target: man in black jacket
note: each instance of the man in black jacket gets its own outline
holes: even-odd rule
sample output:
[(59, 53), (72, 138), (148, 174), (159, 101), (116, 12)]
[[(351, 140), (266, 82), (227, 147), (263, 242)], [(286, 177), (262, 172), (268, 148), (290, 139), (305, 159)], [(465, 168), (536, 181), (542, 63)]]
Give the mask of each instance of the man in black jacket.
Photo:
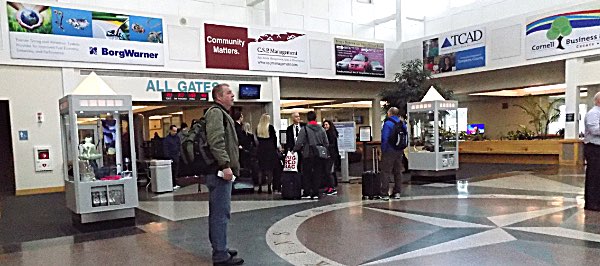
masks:
[(296, 112), (292, 114), (292, 120), (293, 124), (287, 127), (286, 134), (286, 142), (285, 147), (286, 151), (292, 151), (295, 145), (298, 135), (299, 131), (306, 125), (303, 123), (301, 123), (300, 114)]
[(181, 142), (179, 136), (177, 136), (177, 128), (175, 125), (171, 125), (169, 129), (169, 134), (165, 137), (164, 142), (164, 147), (165, 152), (164, 152), (168, 159), (172, 161), (171, 165), (171, 169), (173, 184), (173, 190), (181, 188), (176, 184), (176, 179), (179, 173), (179, 164), (181, 152)]

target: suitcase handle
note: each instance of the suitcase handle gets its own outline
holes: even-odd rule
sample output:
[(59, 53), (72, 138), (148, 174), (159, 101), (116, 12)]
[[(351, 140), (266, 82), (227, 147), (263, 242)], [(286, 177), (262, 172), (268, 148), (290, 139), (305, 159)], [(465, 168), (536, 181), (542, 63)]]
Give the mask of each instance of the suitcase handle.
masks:
[(373, 146), (372, 150), (373, 164), (373, 169), (374, 173), (380, 172), (379, 171), (379, 165), (378, 154), (378, 150), (376, 146)]

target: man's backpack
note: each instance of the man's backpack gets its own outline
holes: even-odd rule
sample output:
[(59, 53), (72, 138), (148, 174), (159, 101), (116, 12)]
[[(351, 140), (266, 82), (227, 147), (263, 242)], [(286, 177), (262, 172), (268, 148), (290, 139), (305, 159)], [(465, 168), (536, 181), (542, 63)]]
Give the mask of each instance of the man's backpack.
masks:
[[(194, 163), (197, 168), (197, 172), (206, 174), (211, 173), (214, 168), (216, 161), (212, 153), (208, 144), (207, 134), (206, 127), (206, 118), (202, 117), (192, 128), (190, 131), (193, 131), (192, 135), (194, 136), (193, 144), (194, 156)], [(223, 123), (224, 129), (227, 125), (227, 118), (223, 112)], [(212, 106), (209, 110), (213, 108)]]
[(388, 143), (395, 149), (398, 150), (404, 150), (408, 145), (408, 134), (406, 126), (406, 123), (401, 120), (401, 121), (397, 122), (392, 119), (388, 119), (393, 123), (393, 127), (392, 132), (388, 139)]

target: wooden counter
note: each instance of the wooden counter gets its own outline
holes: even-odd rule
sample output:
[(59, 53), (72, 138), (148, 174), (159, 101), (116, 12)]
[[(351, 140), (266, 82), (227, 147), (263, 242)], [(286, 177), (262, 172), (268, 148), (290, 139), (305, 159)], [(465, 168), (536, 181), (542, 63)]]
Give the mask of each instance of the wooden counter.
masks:
[(481, 141), (464, 141), (459, 143), (460, 162), (471, 163), (508, 163), (531, 164), (553, 164), (574, 165), (583, 163), (582, 149), (581, 140), (572, 140), (554, 139), (552, 140), (503, 140)]

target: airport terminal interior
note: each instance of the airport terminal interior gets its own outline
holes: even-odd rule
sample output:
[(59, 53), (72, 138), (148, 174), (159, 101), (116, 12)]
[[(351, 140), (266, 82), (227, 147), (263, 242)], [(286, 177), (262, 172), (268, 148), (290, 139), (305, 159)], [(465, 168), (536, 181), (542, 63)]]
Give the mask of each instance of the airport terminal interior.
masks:
[[(0, 143), (4, 155), (0, 163), (0, 265), (241, 265), (233, 261), (215, 262), (209, 235), (210, 196), (205, 169), (205, 112), (214, 105), (213, 87), (225, 83), (235, 96), (229, 115), (239, 122), (240, 171), (232, 185), (230, 220), (227, 229), (228, 247), (250, 265), (600, 265), (600, 211), (586, 206), (586, 197), (600, 196), (600, 190), (586, 195), (590, 165), (584, 158), (585, 115), (600, 102), (593, 98), (600, 93), (600, 9), (594, 0), (420, 0), (130, 0), (126, 1), (40, 0), (0, 0)], [(332, 143), (317, 198), (307, 194), (306, 157), (289, 151), (302, 131), (293, 131), (298, 120), (303, 127), (313, 115)], [(391, 111), (397, 109), (403, 122), (395, 143), (382, 134)], [(392, 172), (401, 178), (383, 175), (382, 167), (388, 166), (391, 144), (398, 163)], [(275, 136), (254, 138), (266, 122), (274, 130)], [(390, 189), (385, 195), (374, 187), (377, 178), (389, 183)], [(272, 184), (260, 181), (265, 171), (272, 173)]]

